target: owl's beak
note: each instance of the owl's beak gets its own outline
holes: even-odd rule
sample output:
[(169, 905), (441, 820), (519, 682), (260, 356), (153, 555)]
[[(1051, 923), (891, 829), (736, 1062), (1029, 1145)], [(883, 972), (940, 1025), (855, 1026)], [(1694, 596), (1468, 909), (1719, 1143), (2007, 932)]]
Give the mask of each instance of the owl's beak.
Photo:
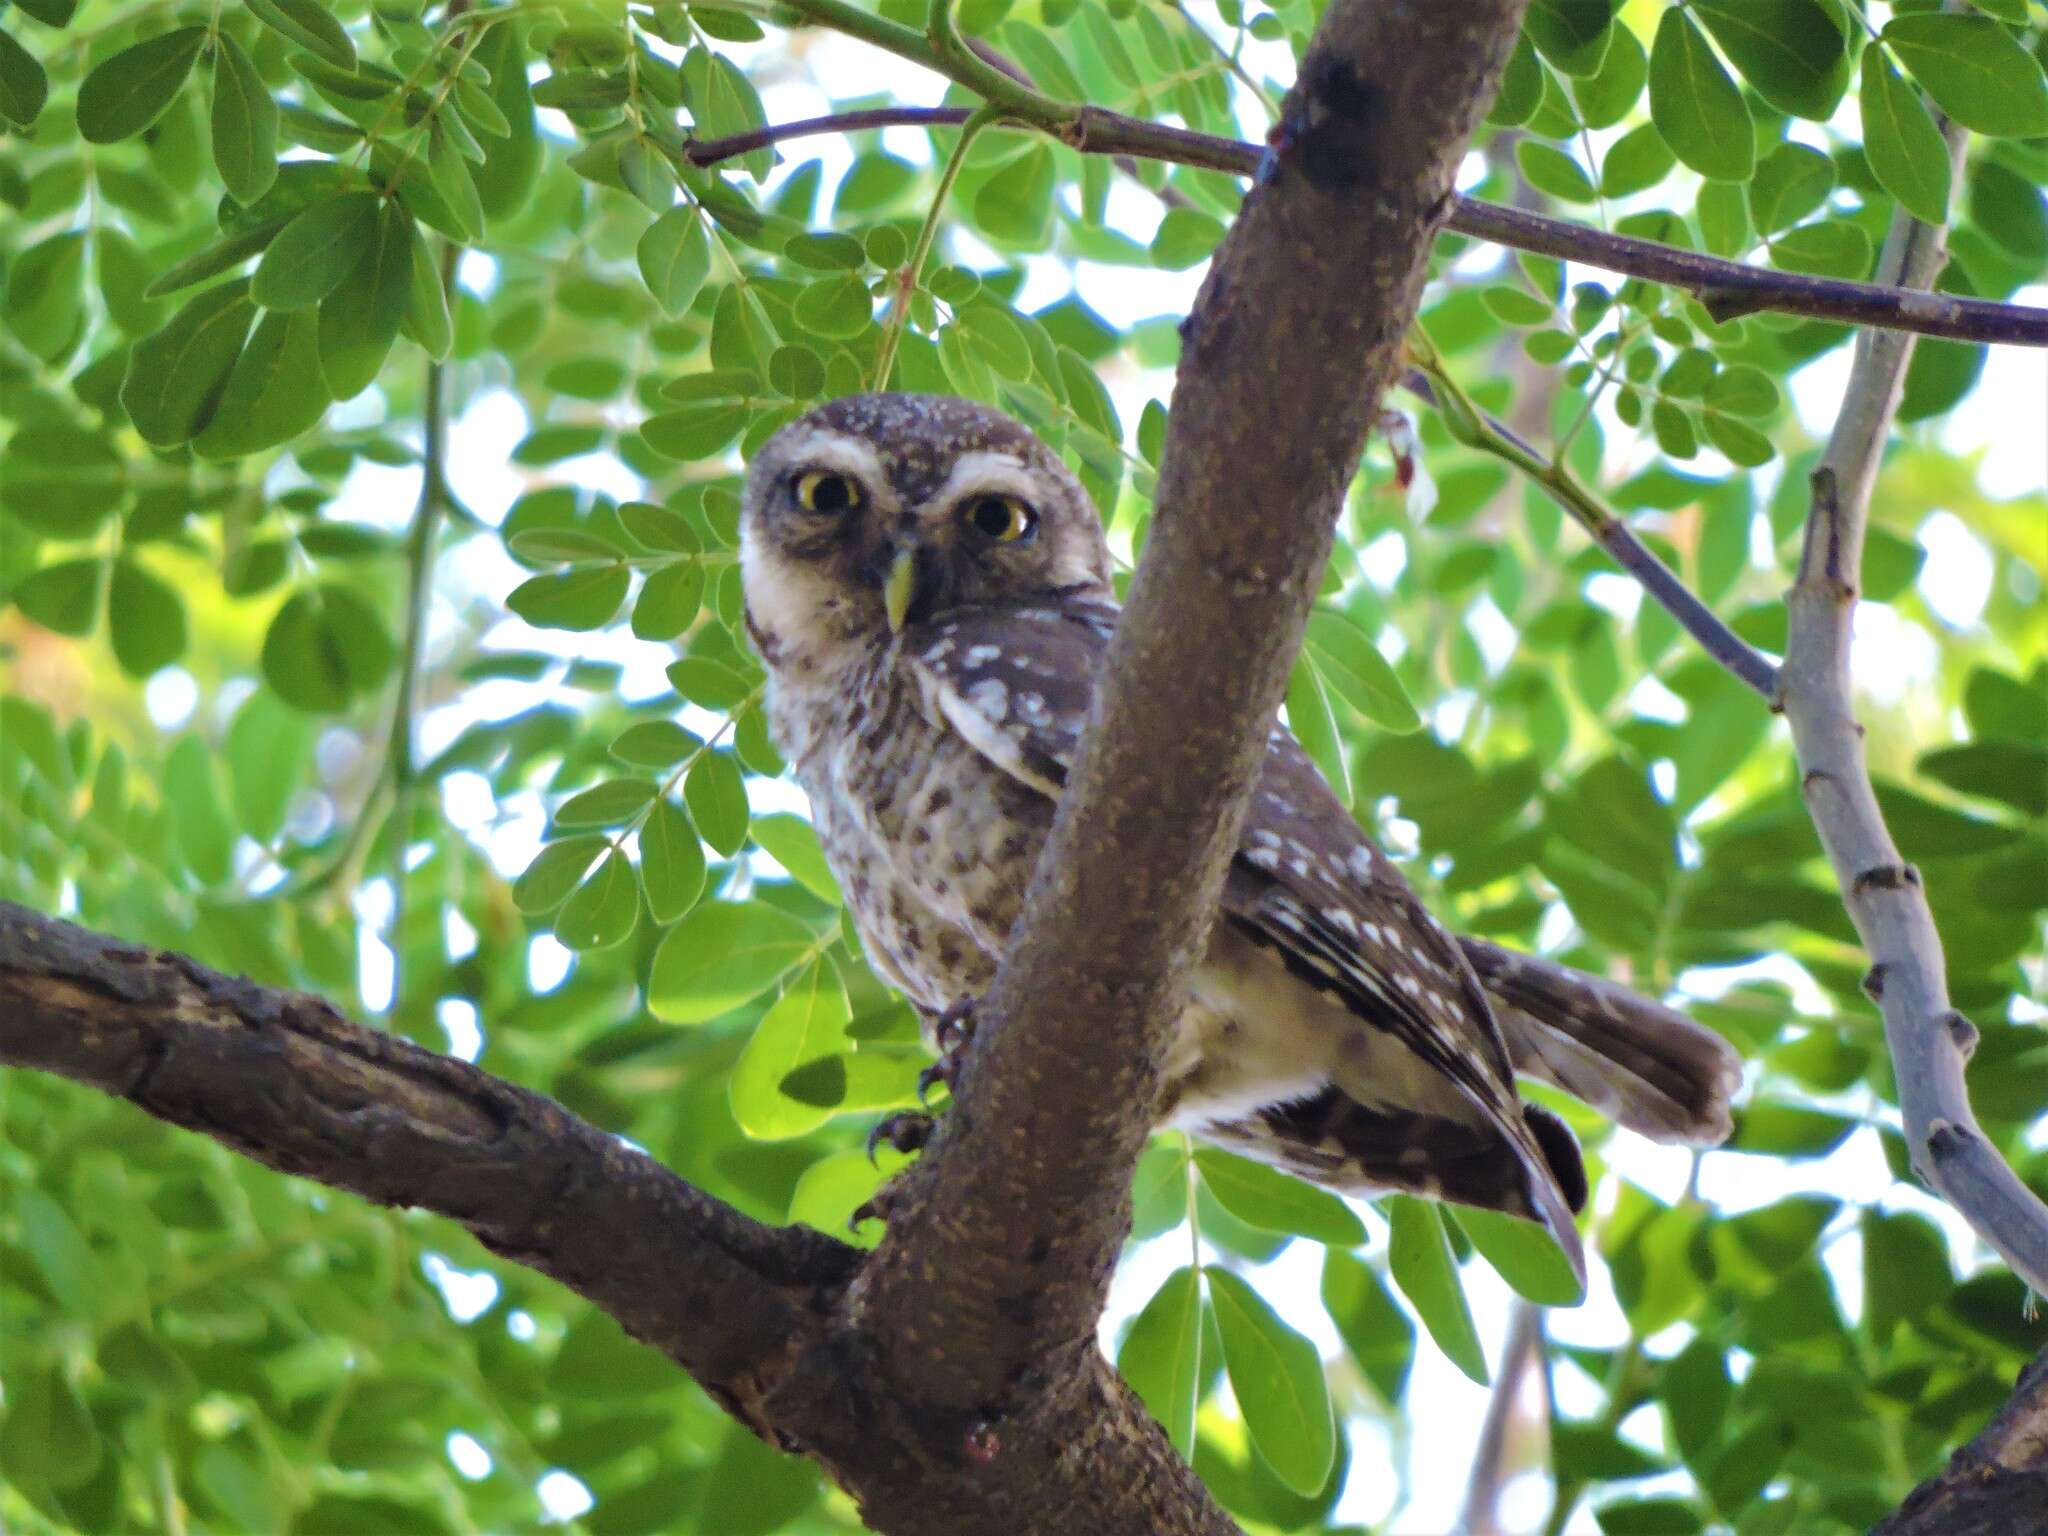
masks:
[(883, 585), (886, 615), (892, 634), (901, 631), (916, 595), (918, 554), (915, 544), (896, 548)]

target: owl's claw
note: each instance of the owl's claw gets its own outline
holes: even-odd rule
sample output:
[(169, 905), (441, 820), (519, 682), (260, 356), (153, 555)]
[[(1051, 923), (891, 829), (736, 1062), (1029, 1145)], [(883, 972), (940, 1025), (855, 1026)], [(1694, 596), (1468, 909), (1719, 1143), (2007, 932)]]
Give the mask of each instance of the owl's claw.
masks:
[(922, 1149), (932, 1133), (933, 1121), (931, 1115), (915, 1112), (902, 1112), (885, 1117), (874, 1126), (867, 1137), (866, 1150), (871, 1163), (875, 1162), (878, 1147), (885, 1142), (901, 1154), (912, 1154)]
[(975, 1029), (974, 1012), (979, 999), (971, 996), (957, 1001), (939, 1013), (932, 1025), (934, 1042), (943, 1059), (949, 1057), (957, 1050), (971, 1042)]
[(967, 997), (949, 1006), (937, 1015), (931, 1026), (932, 1039), (940, 1054), (939, 1059), (920, 1073), (917, 1086), (919, 1103), (924, 1105), (934, 1084), (944, 1083), (950, 1091), (955, 1087), (966, 1047), (972, 1042), (975, 1028), (974, 1011), (979, 999)]

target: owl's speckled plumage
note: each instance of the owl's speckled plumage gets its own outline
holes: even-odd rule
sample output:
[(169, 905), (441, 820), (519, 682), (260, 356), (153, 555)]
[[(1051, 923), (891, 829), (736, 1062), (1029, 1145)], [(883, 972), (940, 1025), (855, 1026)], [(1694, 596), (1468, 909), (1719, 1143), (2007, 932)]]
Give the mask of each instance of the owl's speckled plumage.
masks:
[[(741, 528), (749, 628), (768, 666), (770, 724), (810, 798), (820, 838), (875, 967), (931, 1018), (986, 988), (1020, 908), (1075, 751), (1117, 614), (1100, 520), (1073, 474), (1023, 426), (988, 408), (941, 397), (877, 395), (832, 402), (775, 435), (750, 465)], [(1516, 1097), (1516, 1070), (1564, 1087), (1625, 1124), (1661, 1139), (1711, 1143), (1724, 1137), (1740, 1064), (1719, 1037), (1659, 1005), (1564, 967), (1447, 934), (1329, 790), (1293, 738), (1276, 724), (1211, 939), (1168, 1060), (1162, 1120), (1345, 1191), (1410, 1190), (1543, 1221), (1578, 1261), (1572, 1214), (1586, 1193), (1576, 1145), (1562, 1121)], [(1029, 533), (1013, 540), (988, 532), (1013, 504), (1029, 513)], [(820, 511), (801, 501), (832, 480)]]

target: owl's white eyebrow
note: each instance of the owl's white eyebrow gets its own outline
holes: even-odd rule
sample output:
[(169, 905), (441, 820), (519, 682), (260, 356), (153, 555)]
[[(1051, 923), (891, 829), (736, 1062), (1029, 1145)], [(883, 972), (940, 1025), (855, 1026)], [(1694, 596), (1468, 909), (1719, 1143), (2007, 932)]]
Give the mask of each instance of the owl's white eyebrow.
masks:
[(789, 441), (785, 450), (788, 462), (799, 471), (823, 469), (839, 472), (858, 479), (872, 493), (887, 494), (888, 481), (882, 460), (872, 446), (859, 438), (833, 431), (817, 429)]
[(982, 450), (962, 454), (955, 462), (944, 483), (930, 499), (929, 506), (949, 507), (970, 494), (994, 493), (1015, 495), (1028, 501), (1036, 498), (1045, 488), (1042, 476), (1036, 474), (1026, 462), (1011, 454)]

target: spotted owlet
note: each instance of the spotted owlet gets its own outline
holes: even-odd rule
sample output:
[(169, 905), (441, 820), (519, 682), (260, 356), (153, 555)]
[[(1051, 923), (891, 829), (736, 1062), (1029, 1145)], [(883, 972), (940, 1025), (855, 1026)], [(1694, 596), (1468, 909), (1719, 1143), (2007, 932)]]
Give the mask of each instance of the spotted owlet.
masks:
[[(832, 402), (779, 432), (752, 459), (744, 495), (741, 554), (748, 627), (769, 669), (769, 722), (811, 801), (816, 827), (874, 967), (911, 998), (928, 1027), (990, 984), (1052, 821), (1118, 612), (1101, 522), (1078, 481), (1039, 439), (1007, 416), (964, 400), (872, 394)], [(1410, 1191), (1540, 1221), (1582, 1266), (1573, 1217), (1587, 1190), (1577, 1143), (1560, 1118), (1517, 1097), (1516, 1072), (1562, 1087), (1623, 1124), (1660, 1140), (1709, 1144), (1724, 1138), (1740, 1062), (1720, 1038), (1680, 1015), (1594, 976), (1445, 932), (1335, 797), (1289, 732), (1275, 724), (1210, 940), (1168, 1058), (1159, 1120), (1345, 1192)]]

